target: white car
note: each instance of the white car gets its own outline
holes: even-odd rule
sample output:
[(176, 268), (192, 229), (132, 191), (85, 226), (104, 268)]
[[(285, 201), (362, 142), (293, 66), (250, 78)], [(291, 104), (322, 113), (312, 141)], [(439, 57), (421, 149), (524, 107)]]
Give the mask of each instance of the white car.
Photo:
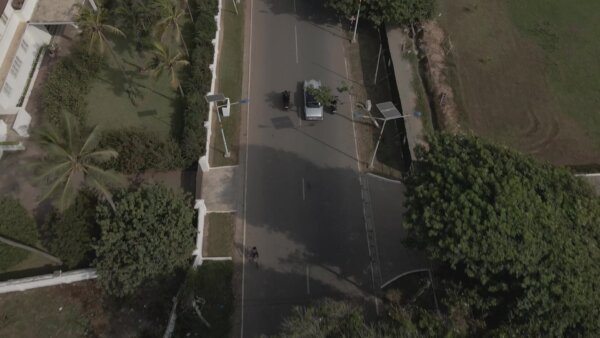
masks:
[(319, 89), (321, 86), (321, 82), (313, 79), (314, 80), (304, 80), (304, 111), (306, 120), (323, 120), (323, 106), (321, 102), (318, 102), (314, 96), (310, 94), (308, 89), (311, 88)]

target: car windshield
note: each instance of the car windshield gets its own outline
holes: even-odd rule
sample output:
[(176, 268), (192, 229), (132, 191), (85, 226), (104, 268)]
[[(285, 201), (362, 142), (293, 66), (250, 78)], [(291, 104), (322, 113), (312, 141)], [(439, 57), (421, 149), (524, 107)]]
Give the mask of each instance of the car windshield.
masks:
[(307, 93), (306, 96), (306, 106), (310, 108), (318, 108), (321, 106), (319, 102), (309, 93)]

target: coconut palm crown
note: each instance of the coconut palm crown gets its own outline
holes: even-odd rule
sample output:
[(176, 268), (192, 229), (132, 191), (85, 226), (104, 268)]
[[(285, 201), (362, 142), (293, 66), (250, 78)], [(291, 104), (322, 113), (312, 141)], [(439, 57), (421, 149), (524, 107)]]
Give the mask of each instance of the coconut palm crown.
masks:
[(86, 187), (97, 193), (100, 197), (106, 199), (112, 206), (112, 196), (110, 189), (114, 187), (122, 186), (124, 182), (120, 175), (111, 170), (106, 170), (98, 166), (103, 163), (118, 156), (116, 151), (109, 149), (98, 149), (98, 127), (90, 128), (81, 128), (71, 115), (65, 113), (62, 118), (60, 128), (50, 125), (41, 129), (36, 136), (45, 154), (36, 165), (38, 181), (42, 183), (44, 189), (40, 200), (55, 198), (55, 203), (59, 210), (64, 210), (72, 204), (79, 190)]
[(185, 96), (179, 80), (178, 73), (181, 68), (189, 64), (189, 61), (185, 59), (185, 56), (179, 51), (173, 52), (167, 47), (157, 42), (154, 42), (153, 56), (145, 68), (148, 71), (156, 78), (160, 77), (161, 74), (166, 71), (169, 75), (171, 79), (170, 83), (173, 88), (179, 88), (181, 95)]

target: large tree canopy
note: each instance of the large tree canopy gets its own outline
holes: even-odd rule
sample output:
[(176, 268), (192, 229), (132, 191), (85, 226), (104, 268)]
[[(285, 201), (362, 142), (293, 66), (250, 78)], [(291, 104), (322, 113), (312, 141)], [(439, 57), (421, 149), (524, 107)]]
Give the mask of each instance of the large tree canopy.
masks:
[(96, 263), (99, 281), (107, 293), (118, 296), (131, 295), (148, 279), (173, 272), (176, 268), (181, 267), (190, 259), (194, 246), (194, 234), (193, 217), (194, 213), (189, 196), (158, 185), (149, 185), (133, 190), (122, 190), (114, 195), (115, 211), (107, 203), (97, 207), (97, 220), (101, 228), (101, 237), (96, 248), (97, 259)]
[(536, 162), (513, 151), (486, 143), (472, 136), (455, 136), (440, 134), (430, 138), (429, 149), (420, 153), (420, 168), (407, 179), (407, 226), (412, 237), (435, 258), (450, 266), (465, 288), (475, 292), (480, 298), (477, 305), (485, 316), (489, 316), (488, 324), (503, 326), (510, 322), (510, 330), (521, 334), (564, 335), (571, 336), (581, 334), (600, 335), (600, 246), (600, 200), (586, 184), (565, 170)]
[[(435, 7), (435, 0), (363, 0), (361, 3), (361, 16), (378, 25), (385, 23), (405, 25), (412, 25), (428, 19), (432, 17)], [(325, 5), (335, 10), (348, 18), (356, 14), (359, 2), (358, 0), (325, 0)]]

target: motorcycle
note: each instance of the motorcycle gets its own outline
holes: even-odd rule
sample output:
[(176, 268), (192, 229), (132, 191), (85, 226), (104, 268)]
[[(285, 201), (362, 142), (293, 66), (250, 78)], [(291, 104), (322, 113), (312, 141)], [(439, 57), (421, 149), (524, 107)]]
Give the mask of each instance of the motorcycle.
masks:
[(284, 110), (288, 110), (289, 109), (290, 99), (290, 92), (286, 90), (282, 92), (283, 106)]
[(335, 114), (337, 111), (337, 96), (330, 102), (329, 109), (332, 114)]

